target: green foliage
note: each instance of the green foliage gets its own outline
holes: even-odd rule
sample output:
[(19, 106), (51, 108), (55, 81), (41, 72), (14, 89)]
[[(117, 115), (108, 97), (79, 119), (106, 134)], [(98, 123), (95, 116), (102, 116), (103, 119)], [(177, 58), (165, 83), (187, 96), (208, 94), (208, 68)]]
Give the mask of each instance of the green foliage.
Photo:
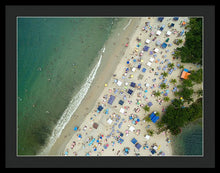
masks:
[(171, 79), (171, 81), (169, 81), (173, 84), (176, 84), (177, 82), (177, 80), (175, 79)]
[(155, 114), (156, 116), (160, 116), (159, 112), (156, 112)]
[(167, 72), (164, 72), (160, 74), (164, 76), (162, 77), (167, 77), (168, 75), (168, 73)]
[[(163, 116), (161, 120), (163, 124), (165, 124), (170, 131), (172, 135), (176, 135), (180, 133), (181, 131), (181, 129), (179, 128), (183, 127), (190, 122), (202, 117), (202, 99), (198, 99), (196, 102), (192, 103), (189, 107), (184, 107), (186, 108), (181, 107), (181, 104), (178, 107), (177, 104), (171, 104), (171, 105), (167, 107), (166, 112)], [(176, 103), (180, 103), (177, 99), (175, 101)]]
[(144, 112), (149, 112), (150, 108), (148, 105), (146, 105), (142, 108), (146, 111)]
[(194, 92), (194, 90), (192, 89), (187, 88), (185, 85), (182, 85), (182, 87), (181, 91), (177, 92), (178, 95), (182, 97), (183, 97), (184, 101), (191, 102), (192, 100), (192, 96)]
[(143, 119), (147, 122), (151, 122), (151, 119), (149, 115), (147, 116)]
[(190, 79), (194, 82), (199, 84), (202, 83), (203, 79), (203, 74), (202, 76), (203, 71), (204, 70), (200, 69), (196, 71), (192, 71), (190, 75), (189, 74), (189, 79)]
[(198, 97), (203, 96), (203, 91), (204, 90), (200, 89), (197, 91), (196, 92), (198, 96)]
[(158, 91), (154, 91), (153, 94), (157, 97), (158, 97), (162, 94)]
[(167, 102), (171, 99), (167, 96), (165, 98), (164, 96), (164, 101)]
[(163, 83), (160, 85), (161, 89), (164, 89), (168, 86), (164, 83)]
[(183, 82), (183, 87), (192, 87), (193, 85), (192, 80), (190, 79), (185, 79), (187, 80), (183, 80), (183, 81), (182, 84)]
[(172, 101), (172, 105), (177, 108), (181, 107), (182, 105), (183, 107), (184, 102), (179, 99), (175, 99)]
[(153, 130), (148, 129), (147, 132), (149, 136), (153, 136), (154, 132)]
[(175, 65), (173, 64), (175, 63), (170, 63), (169, 62), (168, 67), (172, 69)]
[(188, 27), (190, 28), (189, 32), (186, 32), (185, 42), (184, 46), (181, 47), (176, 49), (176, 51), (174, 55), (177, 57), (181, 57), (181, 61), (185, 63), (189, 63), (187, 62), (202, 64), (202, 18), (190, 18), (190, 21)]

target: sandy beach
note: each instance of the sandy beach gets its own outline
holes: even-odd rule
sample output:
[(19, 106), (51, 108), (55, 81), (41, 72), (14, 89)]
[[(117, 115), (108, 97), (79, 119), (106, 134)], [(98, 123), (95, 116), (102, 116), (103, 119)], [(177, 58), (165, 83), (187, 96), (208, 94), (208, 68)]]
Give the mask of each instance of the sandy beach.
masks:
[[(179, 17), (179, 20), (173, 22), (173, 17), (165, 17), (161, 23), (157, 17), (143, 17), (139, 18), (133, 18), (119, 31), (114, 33), (105, 44), (105, 52), (103, 52), (103, 61), (100, 67), (89, 91), (79, 107), (72, 117), (70, 121), (66, 126), (61, 135), (47, 155), (52, 156), (133, 156), (137, 155), (142, 156), (172, 156), (172, 141), (170, 133), (158, 133), (156, 123), (150, 122), (145, 122), (144, 117), (155, 111), (159, 113), (161, 117), (168, 106), (175, 97), (174, 93), (179, 90), (174, 88), (180, 83), (180, 76), (183, 69), (178, 67), (182, 65), (189, 70), (197, 69), (197, 65), (181, 63), (179, 59), (174, 59), (172, 54), (176, 48), (184, 43), (184, 38), (185, 34), (178, 36), (182, 31), (187, 29), (181, 25), (183, 21), (189, 22), (188, 17)], [(144, 111), (143, 106), (148, 105), (150, 101), (152, 104), (148, 113)], [(177, 46), (173, 43), (175, 39), (183, 39), (183, 43)], [(160, 85), (163, 81), (167, 85), (167, 89), (161, 89)], [(161, 91), (161, 96), (157, 97), (152, 93), (155, 91)], [(148, 134), (147, 130), (154, 130), (153, 137)], [(201, 85), (194, 85), (194, 91), (200, 89)], [(171, 100), (166, 103), (164, 100), (166, 94)], [(163, 77), (160, 73), (167, 72), (169, 76)], [(178, 83), (172, 84), (169, 80), (176, 79)], [(168, 67), (169, 63), (174, 63), (172, 70)], [(161, 47), (162, 43), (166, 43), (165, 48)], [(172, 22), (174, 27), (169, 27)], [(153, 148), (156, 153), (151, 153)], [(165, 28), (160, 30), (161, 26)], [(148, 47), (148, 50), (144, 49)]]

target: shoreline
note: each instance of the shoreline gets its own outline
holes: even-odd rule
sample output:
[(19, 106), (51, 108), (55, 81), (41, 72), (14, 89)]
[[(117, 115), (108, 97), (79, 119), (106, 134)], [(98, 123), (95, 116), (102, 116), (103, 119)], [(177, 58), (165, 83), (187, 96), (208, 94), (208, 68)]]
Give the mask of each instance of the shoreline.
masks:
[[(146, 38), (153, 39), (149, 34), (154, 35), (153, 31), (157, 31), (159, 26), (165, 23), (166, 27), (160, 36), (155, 37), (162, 42), (169, 38), (164, 34), (169, 30), (167, 26), (171, 19), (166, 17), (163, 23), (158, 22), (156, 17), (141, 17), (139, 18), (133, 18), (117, 32), (110, 36), (104, 45), (105, 51), (103, 55), (103, 60), (98, 70), (94, 80), (87, 94), (78, 108), (64, 129), (61, 135), (47, 155), (53, 156), (57, 155), (61, 156), (65, 155), (72, 156), (77, 155), (81, 156), (90, 155), (94, 156), (98, 155), (107, 156), (112, 156), (123, 155), (121, 151), (126, 147), (131, 147), (130, 155), (140, 154), (146, 156), (153, 156), (150, 151), (142, 148), (137, 150), (131, 142), (131, 138), (136, 138), (141, 145), (157, 146), (158, 156), (161, 152), (169, 156), (173, 156), (173, 144), (167, 142), (167, 138), (171, 137), (170, 133), (164, 132), (158, 134), (156, 125), (151, 122), (145, 122), (144, 117), (154, 111), (163, 114), (163, 109), (171, 103), (169, 102), (161, 102), (153, 95), (153, 91), (158, 91), (160, 83), (164, 80), (159, 80), (160, 75), (156, 76), (155, 73), (158, 72), (162, 74), (163, 70), (159, 71), (158, 67), (167, 65), (170, 59), (175, 66), (179, 63), (190, 70), (196, 69), (195, 65), (187, 63), (181, 63), (180, 60), (172, 58), (172, 51), (166, 51), (155, 44), (157, 40), (152, 40), (150, 44), (145, 43)], [(168, 87), (170, 91), (169, 96), (171, 101), (175, 97), (172, 88), (178, 85), (181, 81), (179, 78), (182, 70), (178, 68), (167, 77), (168, 83), (173, 78), (177, 79), (177, 85), (172, 84)], [(149, 56), (149, 52), (143, 52), (143, 56), (139, 55), (144, 45), (148, 45), (152, 51), (157, 47), (162, 52), (158, 52), (153, 61), (149, 60), (153, 55)], [(119, 132), (124, 134), (124, 145), (115, 144), (114, 140)], [(169, 37), (172, 41), (177, 38), (176, 34), (181, 30), (179, 21), (176, 22), (178, 32), (173, 32)], [(145, 113), (141, 105), (146, 105), (150, 100), (153, 104), (149, 112)], [(87, 144), (101, 135), (106, 139), (96, 143), (91, 146)], [(117, 96), (113, 105), (106, 104), (110, 95)], [(146, 23), (148, 20), (153, 27), (147, 32), (142, 28)], [(155, 132), (153, 136), (146, 140), (145, 136), (149, 129)], [(139, 122), (134, 125), (129, 116), (138, 116)], [(128, 84), (131, 82), (140, 83), (139, 87), (131, 88)], [(119, 128), (118, 124), (120, 119), (117, 119), (118, 115), (121, 119), (122, 128), (118, 129), (116, 134), (115, 128)], [(101, 113), (97, 113), (97, 107), (101, 104), (104, 108)], [(123, 106), (117, 105), (118, 101), (123, 100), (123, 95), (125, 97)], [(128, 89), (135, 90), (131, 96), (127, 94)], [(135, 130), (126, 133), (131, 126), (135, 126)], [(139, 64), (143, 67), (140, 69), (131, 70)], [(144, 74), (141, 70), (144, 66), (148, 71)], [(136, 38), (140, 38), (142, 45), (137, 45), (138, 43)], [(98, 128), (93, 128), (93, 123), (98, 123)], [(152, 61), (152, 66), (148, 67), (147, 62)], [(122, 86), (117, 84), (115, 80), (122, 82)], [(175, 49), (178, 45), (172, 45), (171, 50)], [(75, 125), (78, 127), (78, 131), (73, 131)], [(110, 119), (114, 122), (111, 124), (106, 122)], [(109, 148), (102, 149), (107, 143)], [(168, 62), (161, 63), (161, 62), (168, 58)], [(152, 82), (153, 78), (157, 79), (156, 83)], [(144, 86), (149, 82), (151, 87)], [(130, 70), (125, 73), (126, 66)], [(107, 108), (110, 113), (104, 113)], [(166, 59), (164, 56), (166, 53), (168, 55)], [(118, 89), (118, 95), (114, 92)], [(163, 96), (160, 96), (159, 100), (162, 100)], [(73, 148), (73, 140), (76, 144)], [(200, 85), (194, 87), (199, 89)], [(124, 93), (119, 96), (119, 92)], [(138, 108), (140, 112), (135, 112)], [(140, 75), (144, 76), (139, 79)], [(125, 109), (121, 112), (122, 107)], [(142, 96), (138, 96), (140, 92)], [(123, 34), (120, 33), (122, 29)], [(128, 43), (127, 47), (124, 45)], [(181, 20), (186, 18), (182, 17)], [(165, 92), (165, 90), (159, 90)], [(137, 133), (138, 129), (140, 133)], [(134, 59), (138, 61), (133, 61)], [(131, 63), (126, 63), (128, 61)]]
[[(82, 101), (80, 106), (79, 106), (75, 112), (71, 117), (68, 123), (67, 123), (60, 136), (56, 141), (54, 145), (53, 145), (48, 153), (47, 152), (43, 153), (41, 152), (37, 155), (58, 155), (62, 153), (66, 145), (71, 138), (71, 136), (75, 133), (72, 129), (76, 126), (80, 126), (84, 120), (86, 116), (91, 110), (94, 106), (94, 104), (97, 99), (99, 95), (99, 91), (102, 91), (104, 88), (104, 83), (105, 83), (109, 80), (117, 65), (120, 60), (119, 55), (122, 55), (123, 50), (119, 48), (118, 43), (114, 44), (114, 38), (119, 35), (118, 34), (118, 29), (122, 30), (122, 28), (116, 28), (116, 31), (112, 31), (115, 33), (111, 33), (110, 36), (104, 45), (101, 53), (102, 55), (102, 59), (101, 64), (98, 69), (95, 77), (90, 88), (89, 89), (86, 95)], [(139, 19), (134, 20), (134, 18), (131, 23), (133, 23), (131, 25), (127, 26), (126, 30), (120, 31), (123, 32), (118, 39), (122, 36), (122, 40), (126, 41), (133, 28), (133, 32), (134, 32), (134, 28), (137, 24)], [(114, 54), (110, 55), (112, 51), (111, 49), (119, 49)], [(106, 78), (106, 75), (101, 75), (101, 73), (109, 74), (107, 76)], [(81, 105), (88, 105), (86, 108)], [(109, 46), (113, 42), (114, 46)], [(104, 69), (108, 64), (108, 68)], [(109, 56), (110, 58), (107, 57)]]

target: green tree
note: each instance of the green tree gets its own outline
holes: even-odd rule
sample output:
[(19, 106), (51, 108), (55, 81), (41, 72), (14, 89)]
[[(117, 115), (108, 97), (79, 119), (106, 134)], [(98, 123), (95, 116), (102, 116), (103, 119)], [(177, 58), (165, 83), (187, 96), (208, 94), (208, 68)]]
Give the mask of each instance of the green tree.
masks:
[(203, 96), (203, 91), (204, 90), (200, 89), (197, 91), (196, 92), (198, 96), (198, 97)]
[(193, 92), (194, 94), (194, 90), (192, 89), (190, 89), (183, 85), (182, 88), (182, 90), (178, 92), (177, 92), (179, 96), (182, 96), (184, 100), (184, 101), (191, 102), (192, 101), (192, 97), (191, 99)]
[(174, 56), (179, 57), (180, 57), (182, 62), (184, 62), (189, 63), (187, 62), (202, 64), (202, 18), (190, 18), (189, 25), (188, 24), (189, 30), (185, 35), (185, 42), (183, 46), (176, 49)]
[(192, 87), (193, 85), (192, 80), (190, 79), (187, 79), (183, 80), (182, 84), (183, 82), (183, 87)]
[(158, 91), (154, 91), (153, 94), (157, 97), (158, 97), (162, 94)]
[(167, 85), (164, 83), (163, 83), (160, 85), (161, 89), (166, 89)]
[(167, 72), (164, 72), (160, 74), (163, 75), (164, 78), (168, 76), (168, 73)]
[(154, 132), (153, 130), (148, 129), (147, 132), (149, 136), (153, 136)]
[[(176, 135), (180, 133), (181, 131), (181, 127), (183, 127), (188, 124), (188, 123), (196, 120), (197, 119), (202, 117), (202, 98), (198, 99), (193, 103), (189, 106), (184, 108), (180, 105), (176, 106), (176, 104), (172, 104), (168, 106), (164, 115), (162, 116), (161, 121), (166, 127), (168, 129), (169, 129), (172, 135)], [(175, 102), (177, 103), (181, 103), (176, 99)]]
[(175, 79), (171, 79), (171, 81), (169, 81), (173, 84), (176, 84), (177, 82), (177, 80)]
[(147, 116), (143, 119), (147, 122), (151, 122), (151, 119), (149, 115)]
[(202, 83), (203, 79), (203, 71), (204, 70), (200, 69), (196, 71), (192, 71), (190, 75), (189, 74), (189, 79), (190, 79), (194, 82), (199, 84)]
[(169, 63), (168, 66), (171, 70), (174, 66), (174, 63)]
[(178, 108), (182, 107), (184, 103), (182, 103), (184, 102), (179, 99), (176, 99), (176, 98), (172, 101), (172, 105), (177, 108)]
[(184, 41), (182, 39), (178, 39), (176, 43), (178, 45), (182, 43)]
[(165, 98), (164, 96), (164, 101), (167, 102), (171, 99), (167, 96)]
[(150, 108), (148, 105), (146, 105), (142, 108), (145, 110), (145, 114), (147, 112), (149, 112)]

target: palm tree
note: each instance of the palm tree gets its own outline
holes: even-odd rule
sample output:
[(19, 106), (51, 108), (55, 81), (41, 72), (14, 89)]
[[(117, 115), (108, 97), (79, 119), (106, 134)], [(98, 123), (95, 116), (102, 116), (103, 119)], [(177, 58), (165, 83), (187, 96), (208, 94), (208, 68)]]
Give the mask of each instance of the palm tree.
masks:
[(160, 116), (159, 112), (156, 112), (155, 114), (156, 116)]
[(147, 122), (151, 122), (151, 120), (150, 116), (147, 116), (143, 119)]
[(203, 91), (204, 90), (200, 89), (196, 92), (198, 96), (198, 97), (203, 96)]
[(167, 85), (164, 83), (163, 83), (160, 85), (161, 89), (166, 89)]
[(147, 132), (149, 136), (153, 136), (154, 132), (153, 130), (148, 129)]
[(165, 98), (164, 96), (164, 101), (167, 102), (171, 99), (167, 96)]
[(168, 66), (171, 70), (174, 66), (174, 63), (169, 63)]
[(178, 83), (177, 82), (177, 80), (175, 79), (171, 79), (171, 81), (170, 82), (174, 84)]
[(177, 45), (181, 44), (183, 41), (182, 39), (178, 39), (177, 41)]
[(149, 112), (150, 108), (148, 105), (146, 105), (142, 108), (146, 111), (144, 112)]
[(168, 75), (168, 73), (167, 72), (164, 72), (160, 74), (164, 76), (162, 77), (167, 77)]
[(184, 68), (184, 65), (180, 65), (179, 68), (182, 69)]
[(158, 97), (162, 94), (158, 91), (154, 91), (154, 95), (157, 97)]

